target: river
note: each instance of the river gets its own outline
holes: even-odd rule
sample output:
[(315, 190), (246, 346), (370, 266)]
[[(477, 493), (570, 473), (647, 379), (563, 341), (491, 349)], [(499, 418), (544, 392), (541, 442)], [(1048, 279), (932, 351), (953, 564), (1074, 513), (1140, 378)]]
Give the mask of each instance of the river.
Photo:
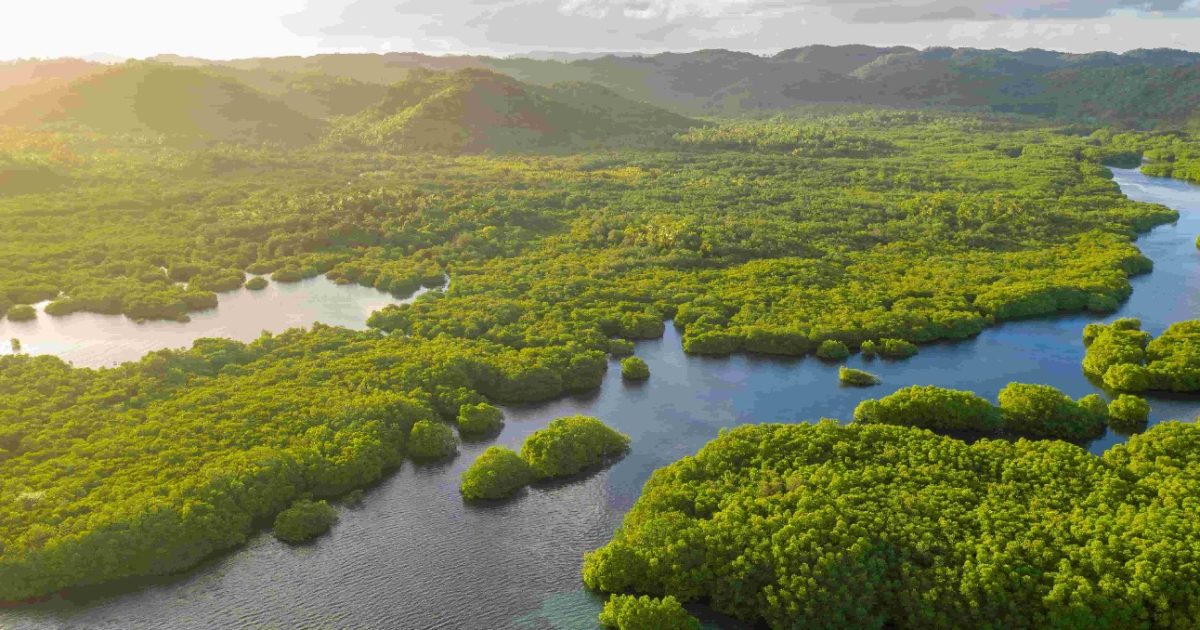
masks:
[[(1081, 374), (1081, 329), (1086, 323), (1124, 316), (1141, 317), (1145, 329), (1157, 335), (1170, 323), (1200, 315), (1200, 257), (1193, 240), (1200, 231), (1200, 186), (1146, 177), (1135, 171), (1113, 170), (1128, 197), (1157, 202), (1179, 209), (1182, 219), (1141, 236), (1137, 244), (1155, 263), (1155, 272), (1133, 279), (1134, 296), (1114, 315), (1103, 318), (1080, 315), (1008, 323), (982, 332), (975, 340), (922, 347), (919, 356), (904, 362), (865, 361), (853, 356), (848, 364), (880, 374), (884, 384), (867, 390), (837, 386), (837, 367), (813, 359), (787, 360), (744, 356), (716, 359), (685, 356), (672, 326), (662, 339), (637, 343), (637, 354), (647, 361), (653, 375), (644, 385), (624, 385), (614, 362), (599, 392), (546, 404), (507, 408), (507, 426), (496, 441), (464, 445), (457, 459), (435, 466), (408, 465), (368, 492), (361, 507), (343, 509), (338, 526), (311, 545), (290, 548), (264, 532), (246, 545), (179, 576), (74, 591), (67, 597), (0, 613), (0, 626), (18, 628), (218, 628), (241, 627), (317, 628), (492, 629), (595, 628), (600, 599), (582, 589), (579, 575), (582, 553), (604, 545), (652, 471), (695, 451), (723, 428), (750, 422), (794, 422), (829, 417), (848, 418), (860, 399), (880, 397), (909, 384), (930, 384), (974, 391), (992, 399), (1010, 381), (1052, 384), (1075, 397), (1098, 391)], [(531, 488), (511, 501), (491, 506), (464, 505), (457, 492), (458, 476), (487, 445), (497, 443), (516, 448), (527, 435), (556, 417), (576, 413), (595, 415), (633, 438), (631, 454), (613, 466), (581, 480)], [(1192, 420), (1200, 409), (1200, 398), (1151, 398), (1153, 422), (1173, 418)], [(1090, 444), (1097, 454), (1124, 438), (1111, 433)], [(707, 621), (715, 627), (737, 627), (711, 615)]]

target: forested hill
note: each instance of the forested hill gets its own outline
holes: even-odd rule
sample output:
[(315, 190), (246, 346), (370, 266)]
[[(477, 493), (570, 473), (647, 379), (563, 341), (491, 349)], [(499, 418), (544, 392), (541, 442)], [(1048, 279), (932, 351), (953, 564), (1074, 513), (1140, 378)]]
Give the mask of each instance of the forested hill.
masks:
[(435, 57), (406, 53), (375, 55), (323, 55), (306, 58), (251, 59), (217, 64), (194, 59), (162, 58), (164, 62), (204, 64), (263, 89), (287, 90), (288, 77), (321, 75), (370, 84), (389, 84), (402, 80), (412, 69), (453, 70), (484, 67), (539, 85), (565, 81), (585, 81), (604, 85), (623, 95), (692, 115), (784, 110), (815, 103), (855, 103), (872, 105), (961, 107), (1031, 114), (1068, 121), (1146, 127), (1195, 125), (1200, 104), (1200, 53), (1170, 49), (1136, 50), (1121, 54), (1106, 52), (1071, 54), (1035, 49), (1021, 51), (939, 48), (849, 46), (802, 46), (767, 57), (721, 49), (644, 56), (616, 55), (570, 61), (518, 58), (508, 59), (468, 56)]
[(663, 140), (696, 124), (688, 118), (622, 97), (601, 86), (583, 83), (557, 83), (547, 87), (530, 86), (505, 75), (485, 70), (469, 69), (456, 72), (415, 71), (409, 78), (390, 87), (381, 102), (357, 115), (336, 121), (328, 139), (331, 145), (359, 149), (371, 148), (399, 151), (430, 151), (444, 153), (473, 153), (491, 150), (510, 150), (632, 142), (657, 137)]

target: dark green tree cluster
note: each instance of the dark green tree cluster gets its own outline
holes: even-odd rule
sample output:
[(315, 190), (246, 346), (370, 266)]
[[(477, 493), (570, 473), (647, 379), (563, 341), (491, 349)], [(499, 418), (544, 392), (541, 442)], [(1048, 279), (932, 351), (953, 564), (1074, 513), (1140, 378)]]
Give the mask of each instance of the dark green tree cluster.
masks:
[(507, 498), (533, 481), (533, 473), (527, 462), (515, 452), (507, 448), (492, 446), (482, 453), (469, 468), (461, 474), (460, 492), (465, 500), (493, 500)]
[(1193, 505), (1200, 488), (1200, 426), (1175, 422), (1161, 424), (1098, 457), (1064, 441), (982, 440), (970, 444), (915, 428), (823, 422), (815, 425), (747, 425), (726, 432), (693, 455), (655, 472), (610, 543), (584, 557), (583, 577), (588, 588), (608, 593), (642, 593), (710, 603), (716, 610), (773, 628), (1193, 628), (1200, 624), (1200, 565), (1196, 562), (1200, 528)]
[(504, 424), (504, 415), (500, 409), (487, 403), (481, 402), (474, 404), (464, 404), (460, 406), (457, 418), (457, 422), (460, 434), (467, 438), (479, 438), (498, 433)]
[(860, 387), (864, 387), (876, 385), (880, 383), (880, 379), (874, 374), (860, 370), (843, 366), (839, 368), (839, 382), (844, 385)]
[(36, 309), (30, 305), (15, 305), (7, 309), (5, 314), (10, 321), (18, 322), (29, 321), (36, 319), (37, 315)]
[(631, 356), (621, 361), (621, 369), (622, 377), (627, 380), (638, 381), (644, 381), (650, 377), (650, 371), (648, 365), (640, 357)]
[(631, 438), (608, 427), (596, 418), (577, 415), (555, 419), (546, 428), (536, 431), (527, 437), (521, 448), (521, 456), (527, 461), (536, 479), (546, 479), (570, 476), (589, 468), (597, 466), (626, 454)]
[(432, 420), (420, 420), (415, 423), (411, 430), (408, 442), (409, 453), (415, 461), (430, 461), (443, 459), (458, 453), (457, 443), (453, 431), (446, 424)]
[(644, 595), (640, 597), (632, 595), (613, 595), (606, 602), (599, 616), (599, 623), (606, 628), (617, 630), (700, 630), (701, 626), (698, 620), (687, 612), (677, 599), (669, 595), (662, 598), (653, 598)]
[(1107, 410), (1110, 426), (1120, 432), (1130, 434), (1143, 430), (1147, 426), (1150, 412), (1150, 404), (1143, 398), (1128, 394), (1120, 394), (1109, 403)]
[(1011, 383), (1000, 391), (997, 407), (973, 393), (931, 386), (914, 386), (902, 389), (882, 399), (862, 401), (854, 410), (854, 422), (861, 424), (888, 424), (943, 431), (964, 430), (983, 433), (996, 433), (1002, 431), (1015, 435), (1040, 438), (1054, 438), (1079, 442), (1097, 437), (1103, 433), (1107, 425), (1109, 408), (1099, 396), (1093, 394), (1075, 401), (1051, 386)]
[(1086, 349), (1083, 367), (1085, 374), (1112, 390), (1125, 392), (1158, 391), (1189, 392), (1200, 391), (1200, 320), (1178, 322), (1169, 326), (1157, 339), (1141, 330), (1139, 320), (1126, 318), (1117, 320), (1108, 325), (1090, 324), (1084, 330), (1083, 339)]
[(308, 541), (328, 531), (338, 519), (336, 510), (325, 501), (314, 501), (306, 499), (302, 499), (295, 502), (276, 516), (272, 531), (276, 538), (282, 541), (295, 544)]
[(829, 361), (838, 361), (846, 359), (850, 356), (850, 351), (844, 343), (840, 341), (829, 339), (821, 343), (818, 347), (815, 354), (818, 358)]
[(877, 400), (865, 400), (856, 407), (853, 415), (855, 424), (890, 424), (941, 431), (952, 430), (966, 430), (984, 432), (994, 432), (1002, 429), (1003, 423), (1001, 412), (987, 400), (969, 392), (930, 386), (911, 386)]

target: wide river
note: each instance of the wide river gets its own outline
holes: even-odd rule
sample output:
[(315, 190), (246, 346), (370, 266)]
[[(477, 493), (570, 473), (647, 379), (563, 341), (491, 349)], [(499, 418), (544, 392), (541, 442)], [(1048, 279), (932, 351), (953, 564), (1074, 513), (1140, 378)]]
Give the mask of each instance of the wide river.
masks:
[[(636, 352), (651, 366), (651, 380), (640, 386), (624, 385), (615, 368), (597, 393), (535, 406), (507, 408), (507, 427), (494, 442), (464, 445), (457, 459), (437, 466), (406, 466), (367, 493), (361, 508), (344, 509), (334, 530), (311, 545), (290, 548), (264, 532), (246, 545), (184, 574), (110, 587), (78, 590), (43, 604), (0, 611), (0, 628), (161, 628), (400, 628), (404, 629), (595, 628), (600, 599), (581, 589), (581, 554), (605, 543), (653, 470), (693, 452), (726, 427), (755, 422), (800, 422), (824, 417), (849, 418), (856, 403), (917, 383), (972, 390), (992, 399), (1010, 381), (1051, 384), (1076, 397), (1097, 391), (1081, 374), (1081, 328), (1096, 317), (1077, 315), (1004, 324), (967, 341), (923, 347), (918, 357), (902, 362), (871, 362), (868, 369), (882, 376), (884, 385), (868, 389), (838, 388), (836, 367), (813, 359), (777, 360), (747, 356), (713, 359), (686, 356), (672, 326), (663, 339), (639, 343)], [(592, 414), (633, 437), (631, 454), (612, 467), (580, 480), (531, 489), (507, 503), (485, 507), (465, 505), (457, 493), (458, 474), (491, 443), (517, 448), (526, 436), (560, 415)], [(1200, 231), (1200, 188), (1174, 181), (1149, 178), (1130, 170), (1113, 170), (1125, 193), (1132, 199), (1162, 203), (1182, 212), (1178, 223), (1157, 228), (1137, 241), (1140, 249), (1156, 263), (1154, 273), (1133, 279), (1134, 295), (1113, 317), (1136, 316), (1155, 335), (1174, 321), (1200, 316), (1200, 257), (1193, 240)], [(1194, 419), (1200, 409), (1200, 398), (1153, 398), (1153, 419)], [(1109, 434), (1089, 445), (1097, 454), (1124, 438)], [(260, 329), (278, 309), (271, 308), (255, 322)], [(713, 627), (737, 627), (725, 619), (708, 618)], [(856, 355), (849, 365), (864, 364)]]

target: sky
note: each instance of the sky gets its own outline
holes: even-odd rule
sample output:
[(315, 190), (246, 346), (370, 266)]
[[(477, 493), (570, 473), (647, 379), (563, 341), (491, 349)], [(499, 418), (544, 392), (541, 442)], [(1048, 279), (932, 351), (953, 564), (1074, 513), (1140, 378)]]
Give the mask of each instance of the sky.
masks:
[(1002, 47), (1012, 49), (1035, 47), (1078, 52), (1161, 47), (1200, 49), (1200, 0), (368, 0), (9, 0), (0, 12), (0, 59), (41, 57), (141, 58), (166, 53), (221, 59), (342, 52), (416, 51), (425, 53), (510, 55), (541, 51), (586, 52), (652, 52), (723, 48), (766, 54), (809, 44), (865, 43), (878, 45)]

